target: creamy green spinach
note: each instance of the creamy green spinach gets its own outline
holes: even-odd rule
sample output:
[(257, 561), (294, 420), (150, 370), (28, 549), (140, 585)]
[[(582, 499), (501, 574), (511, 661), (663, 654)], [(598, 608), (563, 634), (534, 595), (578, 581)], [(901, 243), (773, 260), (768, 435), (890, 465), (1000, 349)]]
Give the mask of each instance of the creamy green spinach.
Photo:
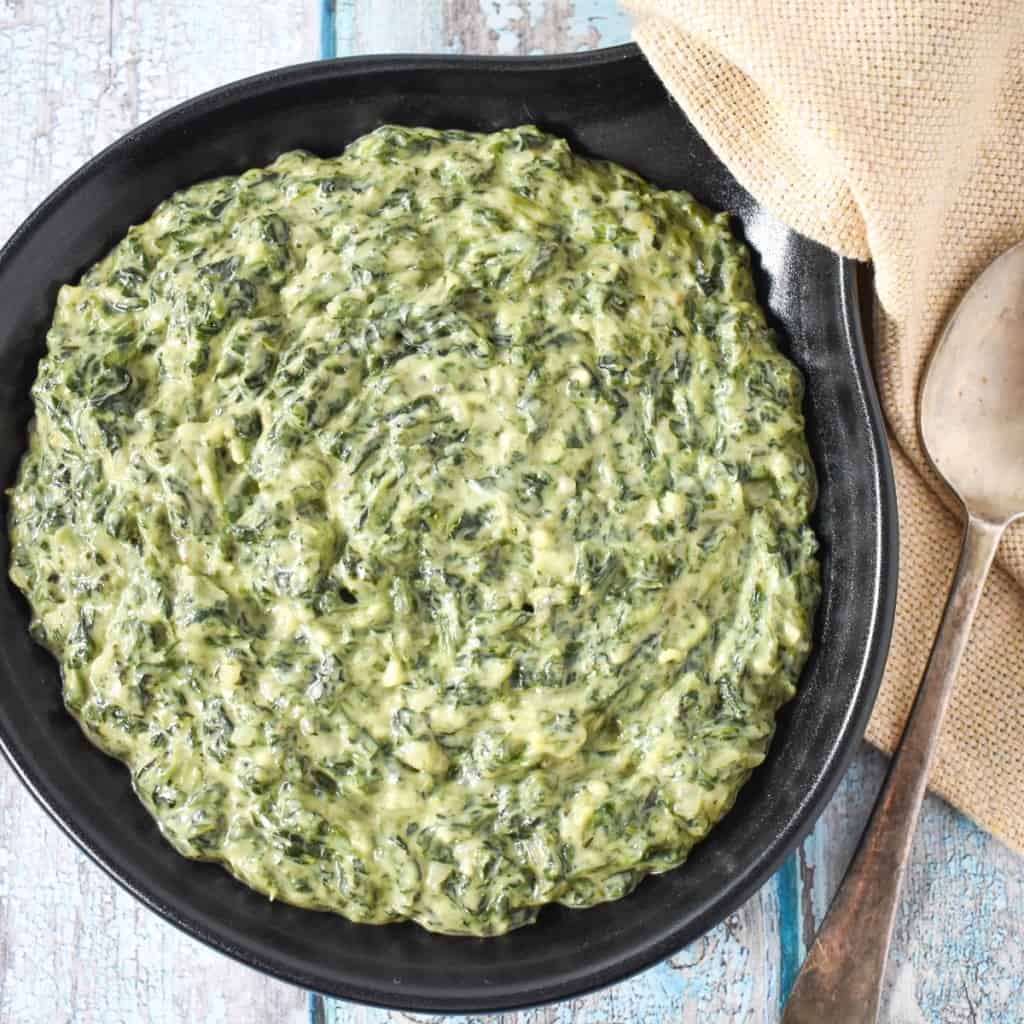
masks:
[(410, 918), (435, 931), (489, 935), (528, 923), (548, 901), (580, 907), (623, 896), (645, 875), (675, 867), (731, 805), (740, 786), (766, 753), (778, 707), (791, 696), (808, 651), (819, 578), (809, 520), (816, 484), (804, 437), (799, 373), (779, 352), (754, 296), (748, 254), (726, 225), (684, 193), (659, 191), (623, 168), (574, 156), (565, 143), (528, 126), (487, 135), (383, 126), (331, 160), (292, 151), (267, 168), (200, 184), (174, 195), (60, 296), (33, 392), (36, 415), (11, 505), (12, 577), (32, 603), (34, 636), (60, 660), (66, 704), (92, 742), (129, 765), (137, 794), (181, 854), (217, 861), (268, 896), (374, 923)]

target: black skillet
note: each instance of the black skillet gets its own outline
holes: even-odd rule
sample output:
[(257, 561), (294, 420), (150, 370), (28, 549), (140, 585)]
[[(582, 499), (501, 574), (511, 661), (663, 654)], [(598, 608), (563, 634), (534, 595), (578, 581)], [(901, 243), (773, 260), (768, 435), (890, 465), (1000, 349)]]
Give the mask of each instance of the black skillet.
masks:
[(497, 939), (439, 937), (412, 925), (367, 926), (269, 901), (243, 887), (219, 867), (185, 860), (172, 851), (131, 791), (127, 771), (90, 745), (63, 708), (56, 664), (29, 639), (27, 605), (9, 583), (0, 584), (3, 642), (0, 654), (0, 744), (22, 779), (64, 830), (118, 881), (166, 919), (232, 957), (299, 985), (365, 1003), (425, 1011), (467, 1012), (516, 1008), (564, 998), (614, 982), (677, 951), (725, 918), (767, 880), (821, 812), (861, 737), (877, 690), (890, 636), (896, 573), (896, 512), (890, 464), (860, 327), (854, 265), (788, 230), (750, 196), (714, 156), (632, 45), (592, 53), (543, 58), (389, 57), (320, 62), (273, 72), (213, 91), (158, 117), (115, 143), (66, 182), (30, 217), (0, 254), (0, 360), (6, 369), (0, 384), (0, 484), (10, 487), (25, 443), (30, 388), (59, 285), (73, 280), (170, 192), (211, 176), (238, 173), (297, 146), (329, 155), (383, 122), (490, 130), (530, 121), (566, 138), (580, 152), (619, 161), (661, 186), (687, 189), (712, 208), (729, 211), (756, 254), (758, 287), (790, 355), (805, 373), (808, 428), (821, 486), (816, 526), (823, 552), (824, 594), (815, 629), (815, 646), (796, 698), (784, 711), (768, 758), (744, 788), (734, 809), (680, 869), (645, 881), (631, 897), (584, 911), (547, 907), (536, 924)]

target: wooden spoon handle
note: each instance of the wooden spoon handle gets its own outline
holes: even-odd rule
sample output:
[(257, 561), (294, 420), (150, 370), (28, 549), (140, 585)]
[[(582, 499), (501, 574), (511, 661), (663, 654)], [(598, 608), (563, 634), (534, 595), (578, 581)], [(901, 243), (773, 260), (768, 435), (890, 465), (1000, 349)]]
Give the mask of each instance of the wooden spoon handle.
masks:
[(876, 1024), (882, 985), (902, 882), (942, 723), (981, 594), (1005, 524), (996, 524), (970, 517), (957, 569), (932, 651), (901, 740), (860, 845), (794, 985), (783, 1014), (782, 1024)]

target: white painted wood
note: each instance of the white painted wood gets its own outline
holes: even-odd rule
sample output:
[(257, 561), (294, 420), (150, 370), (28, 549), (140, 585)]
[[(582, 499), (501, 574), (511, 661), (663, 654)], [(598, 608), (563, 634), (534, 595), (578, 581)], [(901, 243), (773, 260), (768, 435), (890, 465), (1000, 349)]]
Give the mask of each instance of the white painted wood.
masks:
[(318, 5), (312, 0), (277, 0), (273, 3), (252, 3), (247, 0), (177, 0), (173, 4), (143, 0), (0, 0), (0, 122), (4, 129), (4, 144), (0, 152), (0, 239), (5, 239), (23, 218), (54, 186), (116, 137), (160, 111), (219, 84), (277, 66), (313, 59), (319, 55)]
[(302, 1024), (307, 1017), (304, 992), (272, 980), (209, 949), (166, 924), (122, 890), (73, 846), (34, 803), (4, 764), (0, 786), (0, 1021), (12, 1024), (50, 1024), (67, 1021), (77, 1024), (108, 1024), (149, 1021), (159, 1024), (227, 1024), (242, 1020), (254, 1024)]
[[(272, 4), (253, 4), (245, 0), (153, 2), (149, 0), (0, 0), (0, 121), (5, 133), (0, 153), (0, 240), (5, 239), (29, 211), (60, 181), (117, 136), (161, 110), (220, 83), (278, 65), (316, 58), (320, 36), (315, 4), (303, 0), (277, 0)], [(6, 1024), (137, 1024), (231, 1024), (301, 1024), (307, 1019), (306, 994), (234, 963), (166, 925), (126, 894), (75, 848), (38, 808), (4, 762), (0, 767), (0, 1020)]]
[(237, 1020), (258, 1024), (302, 1024), (306, 1018), (306, 999), (302, 991), (269, 979), (201, 945), (165, 923), (121, 889), (81, 854), (21, 789), (5, 765), (0, 792), (0, 996), (0, 1020), (14, 1024), (50, 1024), (67, 1021), (77, 1024), (111, 1024), (148, 1021), (161, 1024), (229, 1024)]

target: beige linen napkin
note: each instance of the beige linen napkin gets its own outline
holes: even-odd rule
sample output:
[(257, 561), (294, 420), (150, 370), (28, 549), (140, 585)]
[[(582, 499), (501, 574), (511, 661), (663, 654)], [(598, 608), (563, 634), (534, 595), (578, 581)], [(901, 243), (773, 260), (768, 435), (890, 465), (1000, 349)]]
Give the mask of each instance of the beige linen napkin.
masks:
[[(889, 430), (898, 492), (901, 539), (898, 609), (889, 663), (867, 737), (887, 751), (894, 747), (925, 664), (952, 573), (960, 532), (956, 502), (929, 471), (916, 432), (916, 398), (924, 364), (944, 320), (970, 282), (993, 256), (1024, 237), (1024, 1), (1012, 0), (623, 0), (636, 17), (635, 37), (660, 77), (713, 148), (747, 188), (793, 228), (851, 257), (874, 260), (876, 289), (874, 365)], [(1008, 533), (985, 593), (945, 727), (931, 784), (938, 792), (1006, 842), (1024, 853), (1024, 524)]]

